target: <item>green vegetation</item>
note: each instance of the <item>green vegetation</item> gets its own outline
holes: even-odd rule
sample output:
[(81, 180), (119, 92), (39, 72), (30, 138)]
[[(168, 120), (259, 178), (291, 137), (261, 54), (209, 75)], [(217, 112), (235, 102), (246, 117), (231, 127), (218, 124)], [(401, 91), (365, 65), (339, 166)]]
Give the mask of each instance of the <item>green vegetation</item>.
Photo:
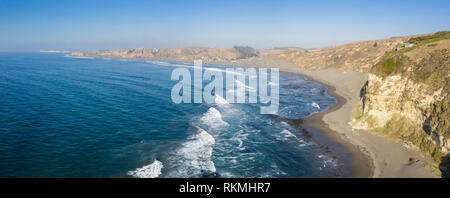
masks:
[(376, 128), (372, 130), (372, 131), (385, 136), (389, 136), (388, 137), (400, 139), (402, 135), (398, 134), (399, 131), (404, 130), (404, 124), (403, 120), (399, 120), (395, 117), (394, 117), (386, 123), (383, 127)]
[(450, 53), (448, 49), (444, 49), (440, 50), (436, 50), (430, 53), (427, 59), (422, 60), (419, 64), (415, 69), (415, 71), (410, 76), (413, 81), (417, 83), (424, 83), (429, 85), (435, 90), (431, 90), (434, 91), (442, 87), (443, 87), (445, 92), (450, 92), (449, 83), (449, 79), (446, 74), (450, 71), (450, 59), (448, 58)]
[(433, 35), (415, 37), (408, 40), (406, 43), (411, 43), (415, 45), (412, 47), (404, 48), (399, 51), (399, 53), (403, 53), (411, 51), (423, 46), (427, 45), (428, 47), (432, 47), (437, 45), (435, 42), (442, 40), (450, 39), (450, 31), (443, 31), (432, 34)]
[(445, 82), (445, 76), (443, 76), (435, 72), (431, 73), (424, 81), (424, 83), (434, 86), (439, 86), (444, 84)]
[(445, 138), (449, 138), (450, 136), (450, 100), (447, 98), (445, 98), (441, 101), (437, 102), (431, 106), (430, 124), (431, 126), (435, 126), (434, 131), (436, 133), (445, 137)]
[(395, 69), (399, 66), (399, 63), (392, 58), (389, 58), (385, 59), (385, 60), (381, 62), (381, 66), (380, 68), (381, 72), (382, 72), (387, 75), (391, 74), (394, 70)]
[(403, 67), (402, 66), (402, 60), (399, 60), (399, 58), (395, 56), (391, 55), (391, 53), (387, 53), (382, 59), (382, 60), (372, 67), (371, 72), (378, 75), (379, 76), (385, 77), (390, 75), (394, 73), (397, 73), (402, 72)]
[(387, 122), (383, 127), (376, 128), (372, 130), (372, 131), (385, 136), (398, 139), (412, 143), (416, 146), (423, 152), (433, 157), (436, 162), (440, 162), (443, 155), (438, 146), (434, 143), (426, 132), (422, 129), (417, 127), (412, 123), (408, 122), (406, 118), (395, 116)]
[(366, 117), (365, 122), (367, 123), (370, 128), (374, 128), (375, 127), (377, 122), (375, 118), (372, 116), (370, 115)]
[(431, 43), (436, 42), (441, 40), (450, 39), (450, 31), (440, 31), (442, 32), (437, 32), (431, 35), (415, 37), (408, 40), (407, 42), (409, 43), (413, 43), (417, 45), (421, 45)]
[[(403, 48), (399, 51), (393, 50), (385, 54), (378, 63), (371, 68), (370, 72), (382, 77), (386, 77), (393, 74), (397, 74), (408, 75), (415, 83), (424, 83), (430, 85), (435, 88), (440, 87), (448, 87), (448, 76), (446, 75), (450, 69), (450, 62), (448, 57), (450, 53), (448, 49), (444, 49), (432, 51), (426, 58), (417, 63), (416, 63), (403, 54), (405, 53), (425, 46), (432, 47), (437, 46), (436, 42), (441, 40), (450, 39), (450, 31), (442, 31), (431, 35), (415, 37), (408, 40), (406, 43), (414, 43), (414, 47)], [(412, 72), (406, 72), (408, 68), (413, 69)]]
[(355, 109), (353, 113), (353, 118), (357, 120), (360, 120), (363, 116), (363, 111), (362, 104), (359, 104)]

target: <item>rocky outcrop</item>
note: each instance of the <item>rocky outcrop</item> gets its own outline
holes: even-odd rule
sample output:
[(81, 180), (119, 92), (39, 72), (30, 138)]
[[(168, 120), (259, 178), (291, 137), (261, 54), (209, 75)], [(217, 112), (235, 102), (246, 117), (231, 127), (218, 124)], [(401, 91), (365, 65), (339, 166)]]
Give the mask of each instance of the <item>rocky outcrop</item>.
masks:
[[(450, 32), (444, 32), (437, 35), (425, 36), (414, 43), (414, 47), (398, 49), (385, 54), (378, 63), (371, 68), (366, 85), (361, 90), (361, 101), (359, 107), (355, 110), (353, 119), (351, 123), (354, 128), (365, 129), (387, 136), (403, 140), (407, 145), (416, 147), (423, 152), (432, 156), (436, 161), (441, 163), (441, 170), (445, 170), (449, 167), (448, 158), (450, 151), (450, 90), (449, 86), (450, 78)], [(415, 40), (411, 38), (410, 42)]]
[(443, 87), (433, 92), (429, 85), (422, 83), (417, 83), (410, 79), (399, 75), (395, 75), (384, 78), (384, 79), (374, 74), (369, 74), (368, 82), (362, 91), (360, 108), (355, 110), (355, 116), (352, 122), (353, 128), (363, 129), (367, 129), (404, 140), (414, 144), (423, 151), (430, 154), (438, 159), (444, 154), (450, 152), (450, 138), (448, 129), (449, 125), (445, 123), (447, 119), (444, 114), (447, 113), (445, 106), (448, 102), (448, 93), (443, 93)]

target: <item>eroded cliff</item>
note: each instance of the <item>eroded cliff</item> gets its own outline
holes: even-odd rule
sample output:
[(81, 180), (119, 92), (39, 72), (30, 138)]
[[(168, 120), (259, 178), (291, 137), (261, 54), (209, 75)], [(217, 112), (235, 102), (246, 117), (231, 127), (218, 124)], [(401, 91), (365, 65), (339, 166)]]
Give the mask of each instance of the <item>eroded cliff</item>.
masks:
[(450, 150), (450, 114), (449, 110), (450, 104), (449, 96), (450, 90), (449, 86), (450, 72), (450, 32), (439, 32), (434, 34), (411, 38), (402, 45), (384, 54), (380, 61), (370, 69), (368, 81), (361, 91), (361, 101), (359, 107), (355, 110), (353, 119), (351, 123), (354, 128), (365, 129), (405, 141), (410, 146), (415, 147), (432, 156), (440, 165), (441, 170), (448, 173), (448, 157)]

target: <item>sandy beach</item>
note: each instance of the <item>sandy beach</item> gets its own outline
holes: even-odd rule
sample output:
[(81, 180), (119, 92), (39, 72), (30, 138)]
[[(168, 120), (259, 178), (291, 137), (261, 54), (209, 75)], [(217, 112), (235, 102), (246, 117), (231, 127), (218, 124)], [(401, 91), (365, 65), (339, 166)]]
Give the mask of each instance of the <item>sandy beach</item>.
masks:
[[(358, 103), (359, 99), (359, 90), (366, 81), (366, 76), (358, 72), (349, 72), (345, 73), (335, 70), (309, 71), (294, 69), (289, 71), (303, 75), (307, 78), (319, 82), (328, 86), (330, 94), (338, 98), (339, 102), (337, 105), (324, 112), (318, 113), (307, 119), (306, 125), (320, 130), (325, 136), (342, 145), (353, 154), (352, 164), (354, 168), (354, 177), (382, 177), (405, 178), (429, 178), (440, 177), (440, 172), (436, 169), (431, 167), (429, 164), (435, 164), (431, 157), (424, 155), (414, 148), (407, 148), (407, 145), (400, 141), (385, 137), (363, 130), (353, 129), (349, 123), (354, 110)], [(414, 163), (410, 163), (410, 158), (420, 159)]]
[[(294, 73), (302, 75), (308, 79), (321, 83), (329, 87), (328, 93), (338, 99), (338, 104), (327, 110), (313, 115), (305, 120), (305, 126), (315, 129), (321, 132), (326, 139), (318, 137), (318, 141), (331, 149), (340, 149), (341, 146), (351, 153), (352, 159), (350, 159), (353, 172), (352, 177), (358, 177), (365, 178), (369, 177), (382, 178), (434, 178), (441, 177), (440, 171), (430, 165), (437, 165), (431, 157), (421, 153), (418, 149), (409, 146), (401, 141), (386, 137), (364, 130), (353, 129), (350, 124), (353, 111), (356, 107), (360, 99), (359, 96), (360, 90), (367, 79), (367, 75), (359, 72), (343, 72), (333, 69), (314, 71), (303, 70), (285, 61), (279, 60), (259, 60), (255, 61), (226, 63), (228, 62), (208, 63), (212, 65), (222, 65), (252, 67), (279, 67), (280, 71)], [(415, 163), (410, 162), (410, 158), (419, 159)]]

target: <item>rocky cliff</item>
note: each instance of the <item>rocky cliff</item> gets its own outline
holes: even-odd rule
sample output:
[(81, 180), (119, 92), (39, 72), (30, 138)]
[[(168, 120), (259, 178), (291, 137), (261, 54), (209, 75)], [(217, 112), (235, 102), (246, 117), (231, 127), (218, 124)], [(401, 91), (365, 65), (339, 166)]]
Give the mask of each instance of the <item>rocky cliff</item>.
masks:
[(448, 157), (450, 150), (450, 100), (449, 96), (450, 90), (449, 84), (450, 76), (450, 32), (439, 32), (434, 34), (410, 38), (401, 45), (385, 53), (376, 64), (369, 69), (369, 77), (367, 82), (361, 90), (361, 103), (355, 111), (353, 119), (351, 123), (354, 128), (365, 129), (405, 141), (409, 146), (417, 148), (433, 157), (440, 165), (441, 170), (448, 173), (449, 162)]

